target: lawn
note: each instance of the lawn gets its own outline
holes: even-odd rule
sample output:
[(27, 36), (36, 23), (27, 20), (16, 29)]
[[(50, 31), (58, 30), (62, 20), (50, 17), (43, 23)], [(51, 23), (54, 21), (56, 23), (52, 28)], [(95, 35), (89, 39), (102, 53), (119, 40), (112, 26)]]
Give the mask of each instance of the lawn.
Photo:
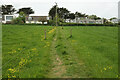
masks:
[[(86, 26), (88, 27), (82, 26), (77, 26), (69, 27), (67, 26), (62, 28), (62, 27), (45, 26), (33, 25), (3, 25), (2, 28), (3, 33), (2, 34), (2, 41), (3, 39), (2, 46), (2, 74), (3, 78), (117, 78), (118, 76), (118, 27), (104, 27)], [(47, 39), (45, 41), (44, 37), (45, 29), (46, 31), (46, 35)], [(72, 36), (69, 35), (72, 33)]]

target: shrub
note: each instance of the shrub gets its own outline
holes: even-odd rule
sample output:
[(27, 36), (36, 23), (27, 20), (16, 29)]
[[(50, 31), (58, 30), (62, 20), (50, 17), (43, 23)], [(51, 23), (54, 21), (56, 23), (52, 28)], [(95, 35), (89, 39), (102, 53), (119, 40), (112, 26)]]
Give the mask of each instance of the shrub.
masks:
[[(49, 25), (54, 26), (56, 25), (56, 17), (54, 17), (52, 21), (52, 19), (49, 20)], [(61, 20), (58, 16), (57, 19), (57, 24), (60, 25)]]
[(25, 22), (25, 14), (22, 12), (20, 12), (19, 17), (12, 20), (12, 24), (24, 24)]
[(12, 24), (24, 24), (24, 21), (20, 18), (19, 17), (17, 18), (12, 20)]
[(59, 26), (117, 26), (117, 24), (111, 24), (113, 23), (105, 24), (86, 24), (74, 23), (60, 23)]

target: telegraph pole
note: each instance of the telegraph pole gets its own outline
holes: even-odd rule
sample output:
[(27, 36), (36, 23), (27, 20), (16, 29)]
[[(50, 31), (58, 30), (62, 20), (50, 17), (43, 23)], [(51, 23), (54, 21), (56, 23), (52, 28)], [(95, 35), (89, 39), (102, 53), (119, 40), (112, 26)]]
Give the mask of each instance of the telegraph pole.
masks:
[(55, 1), (56, 7), (56, 27), (57, 25), (57, 3)]

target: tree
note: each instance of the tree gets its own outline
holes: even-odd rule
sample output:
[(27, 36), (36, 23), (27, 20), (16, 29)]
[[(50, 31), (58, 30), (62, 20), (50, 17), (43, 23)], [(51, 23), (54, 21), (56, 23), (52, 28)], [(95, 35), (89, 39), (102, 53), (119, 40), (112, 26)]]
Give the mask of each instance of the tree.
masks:
[(110, 21), (114, 19), (118, 19), (115, 17), (111, 18), (110, 17)]
[(75, 12), (75, 15), (78, 15), (78, 17), (87, 17), (88, 15), (80, 13), (81, 12)]
[(12, 5), (2, 5), (2, 15), (11, 15), (16, 11), (15, 8), (14, 9)]
[(103, 18), (103, 22), (106, 23), (108, 23), (108, 20), (105, 18)]
[(63, 8), (58, 8), (58, 14), (60, 18), (65, 19), (65, 16), (68, 16), (70, 11), (68, 9), (61, 7)]
[(25, 24), (25, 13), (24, 12), (20, 12), (19, 17), (20, 19), (21, 17), (21, 19)]
[(74, 13), (70, 13), (69, 15), (69, 19), (75, 19), (75, 14)]
[(15, 24), (24, 24), (25, 22), (25, 16), (24, 12), (20, 12), (19, 17), (16, 18), (12, 20), (12, 23)]
[(97, 15), (91, 15), (87, 17), (89, 17), (91, 19), (97, 20), (102, 18), (95, 16)]
[[(50, 15), (53, 21), (54, 16), (55, 18), (56, 12), (56, 5), (55, 5), (50, 9), (49, 13), (49, 17)], [(58, 13), (58, 10), (57, 11)]]
[(52, 19), (54, 20), (50, 19), (49, 22), (49, 24), (53, 26), (57, 25), (56, 24), (56, 17), (57, 17), (57, 24), (59, 25), (61, 23), (61, 19), (58, 17), (56, 16)]
[[(58, 15), (57, 16), (60, 18), (65, 19), (66, 15), (67, 17), (70, 11), (67, 9), (62, 7), (62, 8), (57, 7), (57, 13)], [(55, 4), (50, 10), (49, 12), (49, 16), (51, 16), (52, 20), (53, 20), (56, 15), (56, 6)]]
[(21, 12), (25, 12), (23, 13), (27, 16), (29, 16), (29, 15), (34, 13), (33, 9), (30, 8), (32, 7), (27, 7), (29, 8), (23, 8), (19, 9), (17, 13), (21, 14), (19, 13)]

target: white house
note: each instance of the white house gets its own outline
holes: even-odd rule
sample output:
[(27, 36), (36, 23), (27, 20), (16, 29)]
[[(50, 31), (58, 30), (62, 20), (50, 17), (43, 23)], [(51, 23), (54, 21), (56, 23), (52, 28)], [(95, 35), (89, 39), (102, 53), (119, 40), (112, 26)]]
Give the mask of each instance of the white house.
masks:
[(112, 19), (111, 22), (115, 24), (116, 23), (118, 23), (119, 19)]
[(11, 23), (12, 19), (15, 18), (15, 15), (3, 15), (2, 18), (2, 23)]
[(66, 19), (65, 22), (71, 23), (75, 23), (88, 24), (103, 24), (104, 22), (104, 20), (102, 19), (95, 20), (87, 18), (88, 17), (79, 17), (81, 18), (76, 18), (72, 20), (70, 19)]
[(30, 17), (26, 17), (26, 23), (30, 23), (39, 24), (47, 24), (47, 23), (49, 19), (49, 17), (47, 16), (28, 16)]

